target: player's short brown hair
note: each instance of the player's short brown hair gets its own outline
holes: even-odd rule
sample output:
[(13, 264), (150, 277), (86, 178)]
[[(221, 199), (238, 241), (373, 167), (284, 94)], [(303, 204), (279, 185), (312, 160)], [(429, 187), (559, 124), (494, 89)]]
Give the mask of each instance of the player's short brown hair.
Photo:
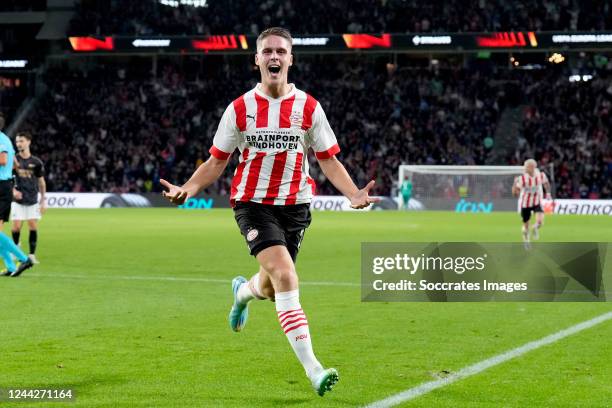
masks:
[(292, 38), (291, 33), (287, 29), (280, 27), (272, 27), (267, 29), (266, 29), (260, 33), (256, 41), (257, 49), (259, 48), (263, 39), (269, 36), (278, 36), (286, 39), (289, 43), (292, 48)]
[(30, 141), (32, 140), (32, 136), (30, 132), (28, 131), (21, 131), (17, 133), (16, 137), (21, 137), (25, 138)]

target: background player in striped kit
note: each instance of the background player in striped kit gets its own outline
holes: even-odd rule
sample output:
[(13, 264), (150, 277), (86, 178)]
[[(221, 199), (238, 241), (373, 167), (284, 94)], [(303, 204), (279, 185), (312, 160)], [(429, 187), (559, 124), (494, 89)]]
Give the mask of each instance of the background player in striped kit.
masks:
[(533, 159), (529, 159), (524, 162), (525, 174), (516, 178), (512, 190), (513, 195), (519, 195), (519, 206), (521, 210), (521, 215), (523, 223), (522, 232), (523, 241), (529, 244), (530, 240), (529, 220), (533, 211), (536, 215), (536, 221), (532, 229), (533, 238), (537, 240), (539, 237), (539, 229), (543, 226), (544, 214), (541, 204), (545, 192), (547, 200), (551, 198), (550, 190), (550, 184), (546, 175), (537, 168), (537, 162)]
[(232, 283), (234, 302), (229, 317), (231, 329), (239, 332), (247, 321), (249, 300), (269, 298), (275, 300), (278, 319), (285, 334), (316, 392), (321, 395), (330, 390), (338, 379), (337, 371), (332, 368), (325, 370), (314, 355), (307, 318), (300, 304), (295, 262), (304, 233), (310, 222), (309, 204), (313, 194), (314, 182), (309, 176), (307, 154), (308, 149), (312, 148), (323, 172), (336, 188), (349, 199), (353, 208), (363, 208), (378, 200), (369, 196), (373, 181), (361, 190), (357, 188), (344, 167), (335, 156), (340, 150), (335, 137), (321, 106), (313, 97), (298, 89), (287, 81), (288, 70), (293, 61), (291, 35), (286, 29), (272, 28), (262, 32), (258, 38), (255, 60), (261, 75), (261, 83), (229, 105), (222, 118), (210, 149), (211, 156), (181, 188), (164, 180), (159, 180), (168, 191), (163, 194), (173, 203), (180, 204), (208, 186), (222, 174), (228, 159), (237, 147), (241, 152), (240, 161), (233, 178), (231, 196), (236, 220), (251, 253), (260, 263), (259, 271), (248, 281), (242, 277), (236, 277)]

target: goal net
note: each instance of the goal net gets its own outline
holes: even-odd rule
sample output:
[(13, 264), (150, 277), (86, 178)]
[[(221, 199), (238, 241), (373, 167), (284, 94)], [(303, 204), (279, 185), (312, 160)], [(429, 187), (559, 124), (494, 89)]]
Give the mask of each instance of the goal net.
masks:
[(512, 196), (511, 190), (515, 178), (523, 172), (523, 166), (453, 166), (431, 165), (401, 165), (399, 169), (398, 186), (398, 198), (401, 209), (403, 204), (400, 187), (406, 178), (412, 182), (412, 198), (409, 205), (411, 209), (454, 210), (460, 212), (490, 212), (494, 208), (501, 210), (511, 210), (516, 209), (517, 198)]

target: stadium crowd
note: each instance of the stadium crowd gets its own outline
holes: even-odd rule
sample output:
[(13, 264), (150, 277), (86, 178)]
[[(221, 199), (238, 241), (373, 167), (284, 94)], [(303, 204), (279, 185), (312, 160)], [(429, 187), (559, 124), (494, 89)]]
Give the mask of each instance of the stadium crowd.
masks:
[[(600, 77), (586, 83), (569, 83), (564, 75), (552, 73), (539, 82), (529, 72), (501, 71), (489, 76), (476, 69), (445, 67), (437, 69), (403, 68), (374, 59), (335, 58), (330, 56), (302, 58), (292, 69), (290, 79), (320, 101), (340, 142), (342, 159), (360, 186), (373, 178), (377, 180), (376, 194), (390, 195), (395, 186), (398, 164), (495, 164), (522, 163), (525, 157), (532, 154), (544, 164), (555, 162), (558, 197), (612, 197), (612, 151), (609, 139), (612, 81)], [(91, 191), (136, 192), (160, 191), (159, 176), (173, 181), (186, 180), (195, 167), (205, 160), (222, 112), (231, 101), (257, 83), (258, 73), (245, 57), (216, 57), (202, 75), (198, 69), (181, 69), (170, 63), (161, 65), (156, 76), (130, 65), (105, 67), (85, 73), (61, 70), (47, 73), (49, 90), (26, 125), (35, 133), (34, 149), (47, 165), (49, 191)], [(507, 82), (520, 83), (524, 109), (524, 122), (516, 151), (502, 163), (491, 163), (493, 140), (501, 113), (512, 98), (505, 86)], [(311, 169), (320, 193), (333, 193), (333, 188), (314, 165)], [(210, 190), (221, 194), (228, 194), (232, 175), (231, 169)], [(229, 167), (233, 169), (237, 162), (236, 153)], [(553, 83), (558, 91), (550, 95)]]
[(523, 86), (528, 104), (524, 114), (521, 138), (518, 142), (513, 161), (518, 163), (522, 158), (532, 156), (538, 158), (542, 166), (554, 162), (556, 191), (557, 197), (580, 198), (612, 198), (612, 141), (610, 132), (612, 128), (612, 78), (596, 77), (590, 82), (569, 82), (567, 77), (550, 75), (536, 81), (527, 76)]
[(459, 0), (437, 0), (425, 2), (414, 0), (335, 0), (304, 3), (288, 0), (270, 0), (259, 2), (244, 0), (220, 1), (208, 1), (206, 7), (179, 6), (173, 7), (162, 4), (160, 0), (148, 0), (136, 2), (124, 0), (82, 0), (77, 14), (71, 23), (70, 34), (75, 35), (119, 35), (198, 35), (235, 33), (258, 34), (264, 27), (275, 26), (291, 27), (294, 34), (409, 32), (472, 32), (518, 30), (544, 31), (549, 30), (603, 30), (612, 28), (612, 9), (606, 0), (565, 0), (559, 1), (520, 0), (516, 1), (494, 0), (467, 2)]
[(15, 12), (38, 11), (44, 11), (46, 8), (46, 0), (2, 0), (0, 3), (0, 12)]
[(27, 85), (19, 78), (9, 78), (0, 76), (0, 113), (5, 119), (7, 124), (13, 120), (17, 110), (27, 95)]

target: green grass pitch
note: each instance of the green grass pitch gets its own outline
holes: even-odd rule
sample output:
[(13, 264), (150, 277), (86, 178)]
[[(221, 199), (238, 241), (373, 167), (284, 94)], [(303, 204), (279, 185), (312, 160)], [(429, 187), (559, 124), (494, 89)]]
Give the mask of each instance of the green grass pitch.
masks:
[[(0, 279), (0, 388), (74, 388), (77, 400), (69, 407), (354, 407), (370, 403), (612, 310), (611, 303), (360, 303), (360, 242), (367, 241), (520, 241), (520, 220), (516, 213), (480, 214), (375, 212), (369, 213), (314, 213), (311, 228), (307, 231), (297, 265), (301, 283), (301, 303), (309, 318), (315, 351), (324, 365), (338, 368), (341, 380), (333, 391), (322, 399), (314, 393), (277, 322), (271, 301), (252, 302), (248, 324), (242, 333), (232, 333), (226, 319), (231, 302), (230, 279), (238, 274), (249, 276), (257, 270), (229, 210), (189, 211), (174, 209), (111, 209), (103, 210), (50, 210), (40, 225), (38, 258), (43, 262), (17, 279)], [(606, 322), (403, 404), (409, 407), (545, 407), (555, 406), (612, 407), (612, 321)], [(612, 241), (612, 216), (549, 216), (541, 235), (543, 241)], [(0, 403), (0, 406), (66, 406), (60, 403)], [(27, 233), (23, 231), (22, 240), (27, 248)]]

